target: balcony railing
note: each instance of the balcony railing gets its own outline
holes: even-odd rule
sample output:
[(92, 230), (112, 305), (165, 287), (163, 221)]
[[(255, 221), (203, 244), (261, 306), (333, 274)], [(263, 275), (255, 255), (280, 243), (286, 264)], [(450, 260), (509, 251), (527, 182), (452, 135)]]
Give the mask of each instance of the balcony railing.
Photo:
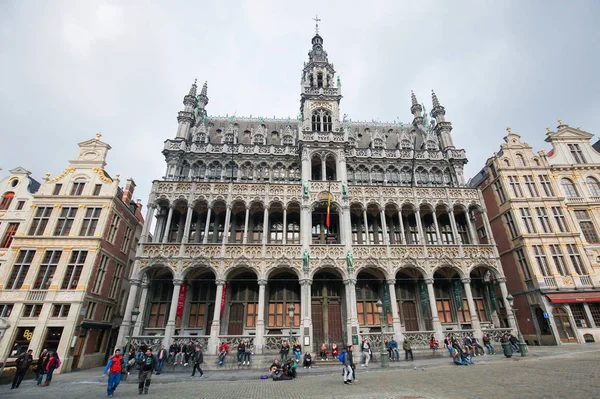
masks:
[(46, 299), (47, 291), (43, 290), (30, 290), (27, 294), (27, 301), (43, 301)]
[(592, 282), (592, 281), (589, 275), (580, 275), (575, 277), (578, 279), (579, 279), (579, 285), (586, 287), (590, 287), (593, 285)]
[(554, 277), (549, 277), (547, 276), (543, 278), (545, 286), (549, 288), (555, 288), (558, 286)]

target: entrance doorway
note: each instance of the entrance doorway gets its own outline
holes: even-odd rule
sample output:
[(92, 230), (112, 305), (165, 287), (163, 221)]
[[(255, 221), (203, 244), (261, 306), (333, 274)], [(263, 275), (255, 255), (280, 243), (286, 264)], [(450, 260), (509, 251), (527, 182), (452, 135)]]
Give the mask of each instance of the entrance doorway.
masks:
[(561, 307), (557, 307), (552, 311), (554, 319), (559, 335), (561, 342), (566, 343), (577, 342), (577, 340), (569, 317), (567, 312)]
[(316, 273), (313, 279), (311, 305), (313, 329), (313, 349), (316, 354), (322, 342), (326, 344), (329, 349), (334, 342), (339, 346), (343, 346), (344, 341), (343, 337), (342, 312), (342, 296), (343, 286), (341, 278), (335, 274), (326, 272)]

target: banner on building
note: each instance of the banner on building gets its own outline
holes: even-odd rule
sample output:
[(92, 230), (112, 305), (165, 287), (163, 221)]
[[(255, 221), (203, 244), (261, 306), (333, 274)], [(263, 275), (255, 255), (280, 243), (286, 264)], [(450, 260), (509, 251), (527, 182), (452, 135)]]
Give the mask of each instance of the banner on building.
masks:
[(384, 307), (384, 314), (392, 314), (392, 316), (393, 316), (391, 308), (391, 299), (389, 290), (389, 286), (386, 281), (385, 283), (384, 281), (384, 288), (383, 286), (384, 295), (384, 299), (383, 303)]
[(187, 287), (187, 286), (184, 282), (180, 287), (179, 295), (178, 299), (176, 312), (176, 316), (181, 317), (183, 316), (183, 313), (185, 302)]
[(226, 297), (227, 286), (225, 283), (223, 286), (222, 292), (222, 296), (220, 308), (221, 317), (223, 317), (224, 309), (225, 309)]
[(453, 286), (454, 296), (457, 307), (457, 309), (462, 309), (463, 307), (463, 287), (462, 283), (460, 279), (454, 279), (453, 282)]
[(495, 285), (491, 282), (487, 284), (490, 302), (491, 308), (491, 313), (493, 313), (498, 310), (497, 303), (497, 299), (495, 293)]
[(422, 310), (424, 314), (431, 314), (431, 310), (429, 304), (429, 300), (427, 287), (425, 281), (421, 279), (418, 284), (421, 304)]

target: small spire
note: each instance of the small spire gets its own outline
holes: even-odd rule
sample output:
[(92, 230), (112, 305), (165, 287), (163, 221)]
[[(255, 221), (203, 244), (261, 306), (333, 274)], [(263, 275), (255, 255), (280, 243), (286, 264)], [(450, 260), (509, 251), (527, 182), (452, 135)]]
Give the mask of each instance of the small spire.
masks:
[(191, 87), (189, 93), (190, 96), (196, 96), (197, 86), (197, 79), (195, 79), (194, 82)]
[(201, 95), (207, 96), (207, 81), (204, 82), (206, 83), (204, 83), (201, 91)]
[(315, 22), (315, 33), (317, 36), (319, 32), (319, 28), (318, 23), (322, 20), (318, 18), (318, 15), (316, 15), (313, 19)]
[(432, 99), (433, 107), (439, 107), (440, 105), (439, 101), (433, 89), (432, 90)]
[(412, 105), (417, 105), (418, 103), (415, 95), (413, 91), (411, 89), (411, 97)]

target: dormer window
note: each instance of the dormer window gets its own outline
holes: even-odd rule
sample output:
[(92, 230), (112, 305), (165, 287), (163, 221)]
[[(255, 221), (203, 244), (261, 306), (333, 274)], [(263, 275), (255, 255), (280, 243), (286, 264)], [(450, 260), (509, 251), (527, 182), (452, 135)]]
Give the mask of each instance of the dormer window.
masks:
[(313, 112), (312, 119), (312, 131), (328, 132), (332, 131), (332, 120), (331, 113), (328, 111), (322, 110), (318, 110)]
[(285, 136), (283, 140), (284, 145), (293, 145), (293, 137), (291, 136)]
[(383, 148), (383, 140), (381, 139), (375, 139), (373, 143), (373, 148), (375, 149), (379, 149)]
[(409, 140), (402, 140), (401, 143), (401, 148), (404, 149), (409, 149), (411, 148), (411, 144)]
[(234, 140), (233, 134), (229, 133), (230, 134), (226, 134), (224, 137), (223, 143), (229, 144), (233, 144)]
[(317, 88), (322, 88), (323, 86), (323, 75), (322, 73), (318, 73), (317, 76)]
[(427, 150), (436, 150), (437, 148), (437, 144), (433, 141), (430, 140), (426, 142), (426, 146)]
[(582, 152), (579, 146), (579, 144), (568, 144), (569, 149), (576, 163), (581, 164), (586, 162)]
[(264, 136), (260, 135), (256, 135), (253, 139), (253, 144), (258, 145), (263, 145), (264, 143)]
[(70, 195), (73, 195), (78, 196), (82, 195), (83, 190), (85, 186), (85, 181), (77, 181), (73, 183), (73, 184)]

